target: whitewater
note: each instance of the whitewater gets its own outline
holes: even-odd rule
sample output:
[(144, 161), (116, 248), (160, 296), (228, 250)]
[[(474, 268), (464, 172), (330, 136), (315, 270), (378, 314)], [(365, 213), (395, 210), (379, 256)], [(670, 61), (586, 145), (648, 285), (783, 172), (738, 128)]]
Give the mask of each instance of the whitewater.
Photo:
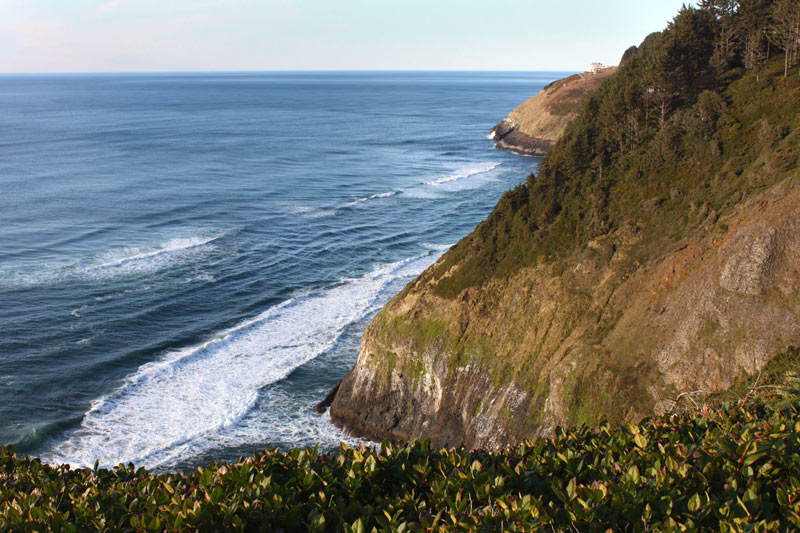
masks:
[(159, 470), (185, 469), (274, 447), (315, 446), (328, 451), (342, 442), (360, 444), (312, 409), (356, 362), (362, 331), (383, 305), (486, 217), (501, 194), (533, 173), (540, 160), (495, 150), (485, 132), (514, 105), (564, 73), (250, 73), (0, 77), (0, 287), (0, 443), (50, 462), (82, 466), (130, 463)]

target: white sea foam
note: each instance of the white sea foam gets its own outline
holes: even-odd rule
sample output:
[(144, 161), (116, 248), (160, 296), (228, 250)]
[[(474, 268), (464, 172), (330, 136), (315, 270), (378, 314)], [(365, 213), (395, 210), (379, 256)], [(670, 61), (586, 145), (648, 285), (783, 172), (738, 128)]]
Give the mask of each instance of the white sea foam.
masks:
[(314, 219), (335, 216), (339, 213), (335, 209), (322, 209), (315, 212), (308, 217)]
[(336, 209), (326, 208), (315, 206), (308, 206), (299, 205), (291, 207), (291, 213), (309, 219), (315, 219), (335, 216), (339, 213)]
[(441, 251), (443, 252), (448, 250), (454, 245), (450, 244), (425, 243), (421, 243), (422, 246), (428, 249), (432, 250)]
[[(284, 390), (273, 388), (267, 390), (259, 402), (259, 406), (246, 416), (242, 421), (228, 432), (216, 432), (205, 439), (203, 444), (212, 449), (234, 447), (272, 440), (291, 443), (295, 446), (301, 447), (318, 445), (322, 447), (333, 447), (344, 441), (350, 446), (364, 444), (368, 446), (375, 444), (345, 434), (331, 422), (330, 416), (326, 413), (320, 415), (313, 412), (308, 405), (297, 401)], [(188, 449), (184, 453), (193, 451)]]
[[(340, 208), (353, 207), (371, 201), (390, 197), (400, 194), (413, 198), (436, 198), (440, 192), (428, 186), (434, 186), (441, 190), (458, 190), (480, 186), (482, 183), (477, 183), (472, 186), (462, 187), (453, 186), (452, 182), (460, 181), (473, 176), (489, 173), (503, 163), (500, 162), (482, 162), (467, 166), (433, 180), (427, 181), (415, 186), (400, 188), (389, 191), (367, 195), (339, 205)], [(306, 216), (313, 217), (309, 212), (313, 208), (303, 207), (296, 207), (295, 211)]]
[(217, 241), (229, 233), (212, 236), (202, 236), (168, 239), (157, 245), (146, 247), (134, 247), (130, 246), (108, 251), (91, 259), (71, 260), (66, 258), (50, 261), (45, 261), (24, 269), (4, 269), (0, 264), (0, 286), (23, 287), (32, 287), (82, 279), (107, 279), (129, 275), (150, 274), (193, 261), (217, 249)]
[(359, 198), (353, 201), (342, 204), (341, 208), (342, 207), (351, 207), (367, 201), (377, 199), (390, 197), (402, 191), (394, 190), (390, 191), (379, 193), (374, 194)]
[(86, 275), (90, 277), (102, 277), (151, 272), (157, 271), (192, 257), (198, 253), (206, 252), (212, 249), (214, 241), (218, 240), (220, 236), (212, 237), (198, 237), (170, 239), (153, 249), (144, 249), (132, 247), (125, 248), (120, 251), (108, 253), (101, 264), (88, 266), (85, 270)]
[(417, 186), (403, 190), (406, 197), (418, 199), (435, 199), (446, 193), (483, 187), (488, 181), (497, 179), (493, 170), (503, 163), (497, 162), (484, 162), (466, 166), (460, 169), (436, 179), (427, 181)]
[(80, 318), (82, 313), (89, 307), (87, 305), (83, 305), (70, 311), (70, 315), (74, 317), (75, 318)]
[(206, 272), (200, 272), (193, 276), (185, 278), (184, 283), (195, 283), (197, 282), (210, 283), (215, 281), (215, 277), (211, 274)]
[[(67, 439), (42, 455), (46, 461), (90, 466), (97, 458), (102, 466), (132, 461), (147, 467), (174, 464), (222, 442), (257, 443), (264, 440), (264, 428), (257, 430), (242, 422), (257, 403), (261, 389), (284, 378), (295, 369), (330, 349), (347, 326), (373, 312), (382, 289), (394, 281), (416, 275), (438, 258), (439, 252), (380, 267), (360, 278), (344, 280), (335, 286), (294, 298), (273, 307), (259, 315), (219, 334), (199, 345), (167, 353), (156, 362), (145, 364), (126, 380), (117, 392), (95, 401), (77, 429)], [(309, 427), (294, 429), (312, 435), (329, 433), (331, 438), (344, 438), (327, 421), (308, 418), (301, 424)], [(296, 427), (294, 422), (275, 419), (268, 423)]]
[(431, 181), (426, 182), (426, 185), (439, 185), (450, 182), (464, 179), (474, 175), (488, 172), (502, 164), (499, 162), (487, 162), (469, 166), (453, 173)]

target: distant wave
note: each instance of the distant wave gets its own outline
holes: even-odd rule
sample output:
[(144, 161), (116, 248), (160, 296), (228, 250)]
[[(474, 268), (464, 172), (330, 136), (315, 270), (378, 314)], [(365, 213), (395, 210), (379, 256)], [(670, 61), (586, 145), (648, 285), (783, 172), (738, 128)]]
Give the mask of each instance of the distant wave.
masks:
[(359, 198), (353, 201), (342, 204), (342, 207), (351, 207), (364, 202), (371, 200), (390, 197), (401, 192), (400, 190), (394, 190), (392, 191), (382, 192)]
[(451, 244), (447, 244), (425, 243), (421, 243), (422, 246), (431, 250), (442, 251), (446, 251), (450, 249), (453, 245)]
[(467, 167), (456, 172), (431, 181), (425, 182), (426, 185), (438, 185), (467, 178), (474, 175), (488, 172), (502, 164), (499, 162), (488, 162), (484, 163), (480, 163), (476, 165)]
[(210, 244), (220, 238), (220, 235), (215, 237), (207, 238), (194, 237), (194, 238), (173, 239), (165, 243), (155, 250), (144, 252), (137, 251), (130, 255), (94, 266), (88, 267), (89, 270), (117, 269), (133, 263), (146, 261), (169, 254), (181, 253)]
[(203, 236), (169, 239), (158, 245), (145, 248), (139, 247), (126, 247), (107, 252), (92, 259), (72, 260), (65, 258), (58, 261), (49, 262), (45, 261), (33, 268), (25, 270), (16, 269), (12, 271), (0, 269), (0, 286), (27, 287), (46, 285), (79, 279), (104, 279), (130, 275), (149, 274), (195, 260), (200, 256), (216, 249), (216, 241), (231, 233), (225, 233), (210, 237)]
[[(41, 457), (51, 462), (65, 462), (74, 465), (92, 465), (97, 458), (103, 466), (131, 461), (149, 467), (176, 463), (194, 456), (211, 442), (230, 438), (259, 439), (239, 423), (257, 403), (261, 389), (286, 377), (295, 369), (331, 349), (346, 327), (375, 310), (376, 298), (387, 285), (396, 280), (417, 275), (440, 256), (441, 252), (431, 252), (403, 261), (382, 266), (360, 278), (343, 280), (340, 284), (290, 299), (265, 311), (259, 315), (219, 334), (199, 345), (167, 353), (159, 361), (142, 365), (115, 393), (95, 401), (85, 415), (79, 428)], [(322, 425), (317, 431), (334, 431)]]
[(294, 206), (291, 210), (292, 213), (310, 219), (314, 219), (334, 216), (338, 214), (336, 210), (319, 207), (309, 206)]
[(436, 179), (424, 182), (416, 186), (408, 187), (361, 197), (349, 202), (340, 205), (339, 207), (352, 207), (370, 201), (389, 197), (400, 194), (404, 194), (414, 198), (432, 198), (438, 196), (429, 190), (424, 190), (425, 187), (432, 186), (439, 186), (468, 178), (473, 176), (490, 172), (502, 164), (501, 162), (484, 162), (468, 166)]
[[(163, 271), (167, 271), (200, 261), (208, 254), (212, 253), (218, 249), (218, 241), (231, 233), (224, 233), (213, 236), (199, 236), (169, 239), (156, 246), (147, 248), (133, 247), (128, 247), (109, 252), (98, 258), (95, 263), (84, 266), (76, 275), (91, 279), (104, 279), (131, 276), (152, 275)], [(197, 277), (196, 281), (207, 281)]]

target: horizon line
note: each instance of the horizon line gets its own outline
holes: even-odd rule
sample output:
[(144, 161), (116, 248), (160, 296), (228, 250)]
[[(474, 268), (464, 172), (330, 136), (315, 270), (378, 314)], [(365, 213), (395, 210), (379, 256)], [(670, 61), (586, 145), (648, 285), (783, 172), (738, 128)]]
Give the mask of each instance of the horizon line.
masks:
[(392, 68), (360, 69), (356, 68), (338, 69), (326, 69), (241, 69), (231, 70), (219, 69), (197, 70), (182, 69), (174, 70), (131, 70), (109, 71), (22, 71), (0, 72), (0, 76), (8, 76), (29, 75), (33, 76), (54, 75), (124, 75), (147, 74), (176, 74), (251, 73), (345, 73), (392, 72), (467, 72), (496, 73), (511, 72), (524, 73), (541, 72), (564, 73), (570, 72), (574, 73), (587, 72), (586, 70), (565, 69), (561, 70), (543, 69), (462, 69), (444, 68), (440, 69), (428, 68), (414, 69)]

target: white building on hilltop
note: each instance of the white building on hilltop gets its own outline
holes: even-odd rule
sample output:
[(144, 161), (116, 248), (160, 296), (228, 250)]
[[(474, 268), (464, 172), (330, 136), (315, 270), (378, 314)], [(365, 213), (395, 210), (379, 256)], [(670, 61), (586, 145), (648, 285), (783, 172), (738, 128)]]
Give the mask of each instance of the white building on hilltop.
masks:
[(595, 74), (604, 69), (605, 68), (602, 63), (596, 62), (590, 64), (590, 72), (594, 74)]

